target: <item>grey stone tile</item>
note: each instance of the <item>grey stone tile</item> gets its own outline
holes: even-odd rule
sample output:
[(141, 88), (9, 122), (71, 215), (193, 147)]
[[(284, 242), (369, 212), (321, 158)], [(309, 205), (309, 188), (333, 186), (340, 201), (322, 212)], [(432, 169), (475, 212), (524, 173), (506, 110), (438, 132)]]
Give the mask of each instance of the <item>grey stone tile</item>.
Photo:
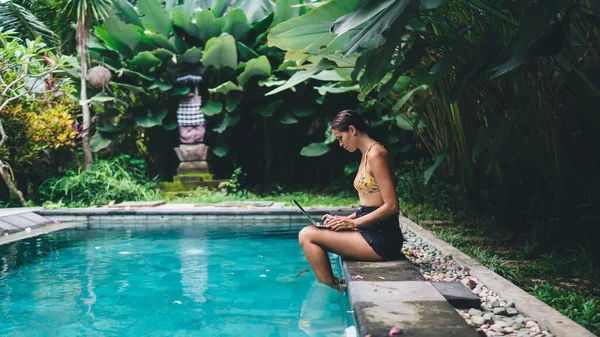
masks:
[(19, 215), (8, 215), (10, 216), (5, 216), (0, 219), (4, 221), (22, 229), (24, 229), (28, 227), (32, 228), (36, 228), (40, 226), (34, 222), (22, 217)]
[(480, 297), (469, 290), (463, 283), (459, 282), (432, 282), (433, 286), (442, 294), (451, 305), (457, 308), (479, 308), (481, 304), (481, 300)]
[(26, 212), (28, 213), (24, 213), (18, 214), (18, 215), (37, 224), (49, 224), (54, 222), (50, 219), (44, 217), (32, 212)]
[(17, 232), (22, 231), (22, 229), (7, 222), (0, 220), (0, 234), (2, 234), (5, 232), (9, 233), (13, 233)]
[(445, 336), (476, 337), (477, 333), (464, 320), (436, 289), (431, 283), (419, 281), (381, 282), (360, 282), (350, 281), (349, 286), (350, 299), (361, 337), (370, 334), (374, 336), (387, 335), (393, 326), (407, 331), (406, 336), (425, 336), (430, 337)]
[[(344, 266), (344, 272), (347, 278), (356, 281), (419, 281), (424, 280), (423, 276), (415, 266), (409, 260), (400, 260), (398, 261), (376, 262), (367, 262), (345, 261)], [(352, 277), (359, 275), (363, 278), (360, 280)]]

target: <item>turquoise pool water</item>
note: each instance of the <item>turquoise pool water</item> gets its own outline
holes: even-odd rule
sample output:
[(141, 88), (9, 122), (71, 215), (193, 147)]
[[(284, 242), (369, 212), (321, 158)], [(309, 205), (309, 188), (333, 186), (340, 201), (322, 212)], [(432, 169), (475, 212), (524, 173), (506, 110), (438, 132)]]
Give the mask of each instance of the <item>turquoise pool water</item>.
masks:
[[(0, 246), (0, 335), (21, 336), (255, 336), (344, 336), (345, 327), (353, 324), (346, 296), (318, 283), (312, 271), (296, 277), (300, 271), (310, 269), (297, 242), (297, 234), (303, 225), (286, 223), (238, 224), (220, 223), (172, 224), (165, 228), (155, 225), (131, 228), (99, 228), (66, 230)], [(334, 259), (338, 275), (339, 262)]]

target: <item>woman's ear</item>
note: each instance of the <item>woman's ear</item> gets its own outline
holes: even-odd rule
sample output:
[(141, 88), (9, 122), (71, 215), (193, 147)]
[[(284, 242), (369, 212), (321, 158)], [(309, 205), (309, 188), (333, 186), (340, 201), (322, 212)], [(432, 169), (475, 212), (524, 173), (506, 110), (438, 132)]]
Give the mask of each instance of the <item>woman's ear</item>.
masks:
[(351, 136), (357, 136), (357, 129), (352, 125), (351, 124), (348, 128), (348, 131)]

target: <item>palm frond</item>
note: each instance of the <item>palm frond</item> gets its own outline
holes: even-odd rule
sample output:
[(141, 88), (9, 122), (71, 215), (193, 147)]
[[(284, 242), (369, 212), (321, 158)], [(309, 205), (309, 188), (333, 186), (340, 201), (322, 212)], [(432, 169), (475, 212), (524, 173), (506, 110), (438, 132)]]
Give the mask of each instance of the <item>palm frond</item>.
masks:
[(6, 2), (4, 3), (0, 3), (0, 21), (5, 29), (13, 29), (18, 32), (21, 38), (35, 39), (40, 36), (48, 43), (51, 45), (58, 45), (59, 41), (57, 35), (42, 21), (28, 9), (18, 4), (11, 2)]

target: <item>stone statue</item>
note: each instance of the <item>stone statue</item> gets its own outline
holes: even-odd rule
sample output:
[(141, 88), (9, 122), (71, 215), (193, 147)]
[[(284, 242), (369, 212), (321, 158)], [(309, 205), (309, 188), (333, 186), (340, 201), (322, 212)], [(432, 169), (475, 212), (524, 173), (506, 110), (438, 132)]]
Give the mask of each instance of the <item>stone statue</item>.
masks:
[(179, 131), (180, 146), (175, 149), (178, 157), (181, 162), (177, 170), (178, 175), (193, 173), (208, 174), (208, 166), (206, 159), (208, 151), (208, 147), (204, 144), (206, 133), (206, 123), (202, 109), (203, 98), (201, 94), (203, 91), (204, 82), (201, 75), (187, 74), (176, 78), (176, 84), (190, 87), (190, 93), (180, 100), (177, 112), (177, 119)]

